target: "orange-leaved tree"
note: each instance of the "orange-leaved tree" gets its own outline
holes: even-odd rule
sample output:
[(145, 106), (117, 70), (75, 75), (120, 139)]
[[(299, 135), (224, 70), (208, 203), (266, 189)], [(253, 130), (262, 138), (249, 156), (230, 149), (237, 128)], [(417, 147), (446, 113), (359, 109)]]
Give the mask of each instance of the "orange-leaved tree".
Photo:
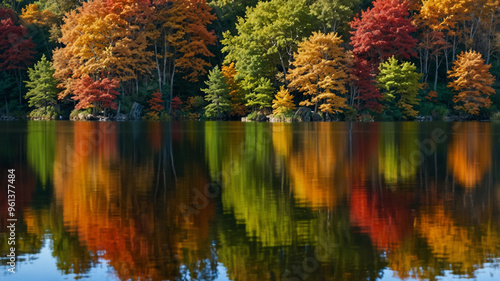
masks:
[(66, 79), (78, 79), (86, 75), (96, 79), (103, 76), (122, 82), (137, 79), (141, 76), (147, 75), (153, 67), (152, 54), (148, 49), (148, 40), (152, 35), (149, 25), (150, 18), (154, 12), (148, 0), (96, 0), (84, 3), (81, 7), (66, 14), (61, 30), (63, 34), (59, 41), (66, 46), (54, 51), (54, 66), (56, 70), (55, 76), (59, 79), (61, 89), (66, 88), (62, 95), (66, 94), (71, 92), (72, 83), (66, 83)]
[(119, 94), (116, 90), (120, 81), (114, 79), (110, 80), (109, 78), (100, 79), (96, 81), (87, 75), (85, 75), (75, 81), (73, 89), (74, 89), (74, 95), (73, 99), (79, 101), (75, 108), (80, 109), (92, 108), (94, 115), (99, 110), (106, 110), (107, 108), (116, 109), (118, 105), (113, 101)]
[(247, 113), (247, 109), (245, 103), (244, 93), (238, 82), (234, 79), (237, 73), (236, 71), (234, 62), (232, 62), (228, 65), (222, 66), (222, 73), (226, 80), (227, 85), (230, 91), (229, 95), (231, 104), (231, 111), (230, 115), (238, 117), (239, 116), (243, 116)]
[(489, 71), (491, 65), (485, 64), (481, 54), (474, 51), (470, 51), (466, 52), (463, 52), (459, 55), (454, 63), (452, 70), (448, 72), (448, 77), (453, 80), (448, 85), (455, 93), (453, 99), (455, 104), (454, 108), (466, 114), (474, 115), (478, 116), (482, 108), (489, 108), (491, 104), (490, 95), (495, 93), (495, 90), (491, 87), (494, 81), (494, 77)]
[(319, 109), (321, 112), (334, 114), (340, 112), (347, 107), (345, 95), (347, 93), (346, 84), (348, 77), (348, 71), (346, 68), (348, 58), (345, 55), (344, 49), (340, 46), (342, 42), (341, 38), (335, 33), (324, 34), (320, 32), (315, 32), (306, 40), (300, 43), (295, 59), (292, 63), (294, 68), (290, 71), (289, 77), (290, 81), (289, 87), (299, 91), (310, 97), (300, 103), (301, 106), (314, 106), (315, 113)]
[(292, 111), (296, 108), (294, 103), (293, 100), (294, 96), (290, 94), (288, 89), (287, 88), (286, 90), (284, 86), (281, 86), (281, 87), (277, 94), (276, 95), (272, 105), (274, 115), (284, 114), (288, 113)]
[[(165, 86), (169, 85), (169, 90), (170, 102), (173, 98), (173, 87), (175, 74), (181, 71), (185, 73), (184, 79), (191, 81), (197, 81), (200, 76), (205, 75), (210, 64), (205, 58), (214, 56), (208, 49), (208, 45), (212, 45), (216, 42), (216, 37), (213, 31), (208, 31), (207, 27), (216, 17), (211, 12), (211, 8), (207, 5), (206, 0), (152, 0), (155, 12), (154, 19), (155, 30), (154, 39), (154, 57), (156, 64), (156, 68), (158, 75), (158, 81), (161, 92), (166, 92)], [(169, 112), (173, 111), (173, 108), (169, 107)]]

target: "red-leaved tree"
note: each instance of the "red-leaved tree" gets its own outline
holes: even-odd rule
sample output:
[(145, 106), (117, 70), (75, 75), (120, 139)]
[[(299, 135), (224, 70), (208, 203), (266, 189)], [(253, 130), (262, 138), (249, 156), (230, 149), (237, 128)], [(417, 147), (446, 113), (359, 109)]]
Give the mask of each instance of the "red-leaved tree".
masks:
[(160, 115), (160, 111), (164, 110), (164, 106), (163, 104), (164, 102), (162, 98), (162, 94), (160, 91), (156, 91), (158, 92), (153, 93), (151, 99), (147, 101), (150, 109), (146, 115), (146, 118), (150, 120), (158, 120)]
[(19, 90), (19, 103), (22, 103), (22, 93), (21, 89), (23, 78), (23, 70), (25, 70), (32, 64), (35, 45), (30, 38), (27, 38), (28, 33), (27, 29), (20, 25), (17, 18), (13, 10), (2, 8), (0, 8), (0, 71), (6, 71), (15, 76), (17, 85)]
[(354, 106), (359, 110), (366, 109), (375, 112), (379, 112), (382, 110), (382, 106), (380, 102), (382, 98), (382, 95), (377, 87), (372, 74), (373, 69), (370, 65), (366, 60), (355, 57), (355, 62), (353, 71), (357, 79), (355, 83), (357, 93), (356, 94)]
[(372, 9), (368, 9), (362, 13), (360, 18), (356, 17), (350, 24), (353, 30), (351, 40), (354, 55), (364, 59), (376, 66), (381, 62), (394, 55), (397, 59), (410, 59), (410, 57), (416, 55), (415, 51), (417, 40), (412, 37), (412, 33), (416, 32), (416, 28), (412, 22), (409, 12), (407, 2), (398, 0), (376, 0)]
[(80, 109), (93, 108), (94, 112), (99, 109), (103, 110), (108, 108), (117, 109), (117, 104), (113, 101), (120, 93), (115, 89), (119, 86), (119, 81), (115, 79), (111, 80), (107, 78), (101, 79), (96, 81), (87, 75), (85, 75), (75, 81), (74, 88), (74, 95), (73, 99), (79, 101), (75, 108)]
[(355, 73), (358, 78), (355, 84), (358, 91), (356, 97), (359, 101), (356, 103), (358, 110), (368, 109), (377, 112), (381, 110), (381, 106), (379, 102), (381, 98), (381, 94), (375, 86), (374, 79), (378, 72), (378, 65), (388, 58), (394, 56), (398, 59), (410, 59), (410, 57), (416, 55), (415, 51), (417, 40), (412, 37), (412, 33), (416, 32), (416, 28), (412, 22), (409, 12), (407, 1), (393, 0), (377, 0), (373, 2), (373, 8), (367, 10), (361, 13), (361, 17), (355, 17), (350, 24), (352, 29), (351, 45), (353, 46), (353, 54), (355, 58)]

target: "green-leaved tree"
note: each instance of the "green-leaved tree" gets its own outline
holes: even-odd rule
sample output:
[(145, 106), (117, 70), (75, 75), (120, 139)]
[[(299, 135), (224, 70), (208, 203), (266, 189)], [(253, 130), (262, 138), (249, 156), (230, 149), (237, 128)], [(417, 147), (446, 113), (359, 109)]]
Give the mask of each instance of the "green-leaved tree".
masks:
[(419, 81), (422, 75), (423, 74), (417, 72), (416, 66), (412, 63), (408, 62), (399, 63), (395, 57), (391, 57), (387, 61), (380, 64), (379, 68), (380, 72), (377, 78), (377, 85), (383, 92), (383, 97), (387, 104), (386, 113), (390, 115), (389, 117), (397, 119), (405, 119), (417, 116), (419, 112), (413, 108), (418, 105), (419, 99), (417, 98), (418, 92), (422, 87), (422, 85)]
[(46, 59), (45, 55), (43, 55), (40, 61), (35, 64), (33, 68), (29, 68), (28, 71), (29, 81), (25, 81), (26, 86), (29, 90), (26, 95), (30, 107), (35, 108), (30, 114), (30, 116), (35, 117), (54, 118), (56, 114), (53, 105), (55, 105), (58, 92), (56, 79), (53, 76), (55, 70), (54, 69), (51, 62)]
[(204, 83), (209, 87), (201, 90), (206, 94), (204, 99), (210, 103), (205, 107), (205, 113), (208, 118), (217, 119), (221, 119), (227, 116), (229, 116), (231, 108), (229, 93), (230, 92), (226, 82), (226, 79), (223, 75), (219, 67), (216, 66), (209, 72), (208, 79), (209, 80)]
[(252, 85), (254, 85), (253, 90), (250, 90), (245, 96), (246, 101), (247, 101), (246, 105), (248, 108), (252, 108), (252, 111), (258, 111), (271, 106), (275, 90), (270, 80), (262, 77), (257, 81)]

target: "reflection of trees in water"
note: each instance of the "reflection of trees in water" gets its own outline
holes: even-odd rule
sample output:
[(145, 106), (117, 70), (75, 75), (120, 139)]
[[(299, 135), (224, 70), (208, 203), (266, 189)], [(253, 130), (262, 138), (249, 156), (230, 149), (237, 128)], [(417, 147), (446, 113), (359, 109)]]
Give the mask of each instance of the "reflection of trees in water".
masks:
[[(232, 138), (242, 140), (246, 149), (235, 155), (239, 143), (225, 142), (223, 134), (206, 139), (206, 144), (210, 147), (224, 152), (212, 167), (220, 167), (227, 175), (224, 179), (222, 200), (224, 211), (218, 226), (219, 232), (218, 255), (220, 261), (226, 266), (230, 280), (277, 280), (297, 277), (294, 268), (301, 266), (311, 280), (343, 280), (348, 276), (360, 279), (375, 278), (384, 265), (365, 236), (354, 234), (349, 225), (349, 215), (347, 210), (336, 207), (346, 194), (345, 172), (347, 168), (338, 157), (346, 157), (345, 136), (334, 132), (304, 134), (296, 139), (284, 139), (294, 137), (286, 132), (290, 129), (274, 123), (272, 130), (259, 124), (244, 125), (245, 130)], [(331, 173), (339, 174), (338, 179), (344, 179), (344, 184), (339, 184), (338, 190), (334, 188), (334, 180), (327, 176)], [(318, 263), (314, 270), (307, 271), (303, 263), (312, 260)], [(287, 173), (283, 179), (282, 168), (295, 165), (295, 171)], [(307, 202), (311, 209), (297, 203), (297, 201)], [(317, 190), (316, 194), (307, 192), (307, 187)], [(273, 166), (281, 169), (273, 173)], [(273, 146), (277, 154), (273, 157)], [(322, 161), (321, 155), (328, 155)]]
[[(85, 134), (94, 128), (75, 128), (74, 141), (74, 155), (69, 157), (63, 153), (56, 154), (63, 167), (72, 163), (64, 163), (65, 159), (80, 157), (77, 164), (72, 166), (71, 172), (56, 176), (55, 187), (56, 197), (63, 210), (65, 224), (93, 253), (97, 253), (111, 265), (120, 279), (124, 280), (141, 278), (156, 280), (174, 279), (189, 274), (193, 279), (214, 280), (216, 260), (210, 249), (209, 237), (210, 231), (210, 222), (214, 217), (214, 202), (209, 203), (205, 209), (186, 220), (178, 208), (180, 204), (192, 204), (195, 190), (202, 191), (207, 181), (201, 160), (185, 159), (176, 163), (177, 173), (177, 181), (173, 180), (170, 155), (175, 153), (167, 142), (168, 135), (161, 141), (162, 145), (158, 148), (158, 136), (143, 136), (134, 132), (134, 128), (115, 128), (102, 135), (102, 140), (91, 145), (90, 149), (84, 145), (91, 138)], [(131, 150), (127, 150), (128, 154), (123, 154), (114, 149), (120, 147), (117, 136), (119, 129), (128, 130), (133, 138)], [(75, 126), (98, 126), (97, 123), (83, 123)], [(189, 155), (184, 151), (179, 151), (183, 155)], [(142, 155), (140, 160), (133, 156)], [(163, 132), (172, 132), (163, 128)]]
[[(45, 234), (50, 232), (58, 268), (64, 273), (86, 274), (96, 264), (98, 256), (107, 259), (120, 279), (149, 278), (155, 280), (214, 280), (217, 276), (217, 263), (222, 262), (231, 280), (280, 280), (299, 276), (292, 271), (297, 267), (304, 271), (304, 261), (318, 260), (318, 267), (307, 272), (309, 280), (375, 279), (387, 266), (400, 278), (413, 277), (433, 280), (450, 270), (456, 274), (471, 276), (490, 258), (499, 258), (500, 189), (496, 175), (498, 168), (495, 140), (484, 138), (494, 130), (482, 124), (469, 123), (438, 148), (437, 154), (425, 157), (423, 164), (401, 171), (399, 155), (411, 155), (416, 140), (428, 137), (433, 127), (414, 123), (389, 125), (383, 124), (304, 124), (182, 123), (148, 123), (146, 127), (135, 123), (61, 123), (48, 129), (43, 141), (38, 141), (40, 134), (20, 135), (0, 140), (0, 159), (2, 163), (14, 163), (23, 192), (18, 199), (21, 219), (18, 231), (21, 253), (38, 253)], [(222, 196), (207, 199), (203, 207), (185, 215), (179, 209), (179, 205), (194, 206), (195, 194), (206, 194), (205, 185), (209, 179), (221, 185)], [(38, 144), (54, 148), (52, 160), (49, 151), (36, 152)], [(48, 204), (30, 204), (32, 195)], [(7, 203), (0, 197), (0, 209)], [(33, 156), (23, 154), (26, 147)], [(29, 128), (38, 133), (37, 125)], [(45, 160), (35, 160), (36, 154)], [(48, 168), (53, 160), (58, 164)]]
[(490, 124), (475, 122), (463, 123), (456, 131), (448, 147), (448, 167), (452, 172), (455, 178), (462, 187), (469, 188), (473, 188), (479, 185), (491, 168), (492, 162), (491, 132), (490, 128)]

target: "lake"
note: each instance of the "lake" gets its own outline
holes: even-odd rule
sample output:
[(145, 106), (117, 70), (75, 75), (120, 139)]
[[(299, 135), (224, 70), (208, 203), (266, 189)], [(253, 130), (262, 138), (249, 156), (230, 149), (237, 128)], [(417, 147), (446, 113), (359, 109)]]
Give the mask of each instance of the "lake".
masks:
[[(190, 122), (19, 122), (0, 122), (0, 240), (1, 280), (258, 280), (450, 280), (458, 278), (478, 280), (500, 280), (500, 123), (389, 122), (375, 123), (292, 123)], [(16, 260), (15, 273), (8, 272), (10, 221), (17, 218), (14, 234)], [(7, 199), (9, 179), (15, 177), (15, 213), (9, 217)]]

